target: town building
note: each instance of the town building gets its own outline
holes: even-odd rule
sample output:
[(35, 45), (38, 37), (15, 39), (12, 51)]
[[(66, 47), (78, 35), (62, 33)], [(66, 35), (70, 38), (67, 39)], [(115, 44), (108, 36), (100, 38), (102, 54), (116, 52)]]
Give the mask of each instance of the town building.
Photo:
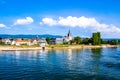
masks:
[(63, 38), (56, 38), (56, 44), (63, 44)]
[(63, 44), (63, 38), (51, 38), (50, 40), (50, 44), (54, 45), (57, 44)]
[(11, 44), (12, 40), (11, 42), (11, 39), (7, 38), (6, 39), (2, 39), (2, 43), (3, 42), (6, 44)]
[(63, 36), (63, 42), (69, 42), (73, 39), (72, 34), (70, 30), (70, 28), (67, 35), (68, 36)]
[[(35, 40), (30, 40), (32, 39), (26, 40), (24, 40), (20, 38), (18, 38), (18, 40), (17, 38), (15, 42), (14, 42), (16, 46), (21, 46), (19, 45), (25, 44), (31, 46), (37, 44), (37, 41)], [(13, 45), (13, 44), (12, 43), (12, 45)]]
[[(38, 36), (34, 39), (25, 39), (19, 38), (15, 39), (5, 38), (7, 39), (0, 39), (1, 40), (3, 41), (1, 42), (4, 42), (6, 44), (19, 46), (22, 45), (26, 45), (31, 46), (37, 44), (39, 44), (41, 46), (47, 46), (48, 44), (46, 40), (46, 38), (39, 38)], [(71, 43), (70, 42), (73, 38), (72, 39), (72, 35), (69, 29), (67, 36), (64, 36), (60, 38), (50, 38), (50, 43), (51, 45), (62, 44), (65, 42)]]
[(48, 45), (45, 38), (39, 38), (38, 40), (37, 38), (37, 43), (41, 46), (47, 46)]

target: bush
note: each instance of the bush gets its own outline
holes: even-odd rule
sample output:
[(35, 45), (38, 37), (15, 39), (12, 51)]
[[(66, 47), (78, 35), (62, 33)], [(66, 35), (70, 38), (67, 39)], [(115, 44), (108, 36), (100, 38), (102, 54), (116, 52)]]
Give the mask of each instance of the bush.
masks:
[(0, 42), (0, 45), (7, 45), (3, 42)]

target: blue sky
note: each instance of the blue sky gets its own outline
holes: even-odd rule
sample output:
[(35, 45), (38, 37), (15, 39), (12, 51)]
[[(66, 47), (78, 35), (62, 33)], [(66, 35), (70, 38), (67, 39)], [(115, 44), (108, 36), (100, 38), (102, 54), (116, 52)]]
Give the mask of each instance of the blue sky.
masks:
[(77, 36), (86, 37), (91, 36), (93, 32), (100, 31), (103, 38), (120, 38), (120, 5), (119, 7), (120, 1), (118, 0), (0, 0), (0, 34), (45, 34), (62, 35), (66, 35), (70, 27), (71, 33), (72, 31), (73, 36)]

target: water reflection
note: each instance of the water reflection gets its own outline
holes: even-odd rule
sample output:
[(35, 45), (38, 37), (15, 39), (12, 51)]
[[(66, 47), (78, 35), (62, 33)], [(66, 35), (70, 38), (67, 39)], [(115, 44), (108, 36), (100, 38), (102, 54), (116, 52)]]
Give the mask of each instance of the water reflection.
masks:
[[(97, 48), (99, 49), (91, 49), (92, 53), (93, 63), (92, 64), (92, 68), (93, 72), (92, 70), (93, 74), (94, 75), (100, 75), (99, 71), (100, 73), (100, 61), (102, 53), (102, 48)], [(95, 76), (95, 79), (99, 78), (97, 77), (99, 76)]]
[(15, 54), (15, 58), (18, 59), (20, 58), (20, 53), (21, 55), (20, 51), (15, 51), (14, 54)]
[(92, 58), (95, 60), (99, 60), (101, 57), (102, 52), (102, 48), (97, 48), (99, 49), (91, 49), (92, 53)]
[[(118, 68), (120, 56), (119, 49), (115, 50), (116, 49), (110, 49), (105, 48), (107, 49), (71, 49), (47, 50), (38, 50), (20, 51), (14, 51), (0, 52), (0, 80), (4, 77), (5, 80), (9, 78), (14, 80), (18, 78), (19, 77), (24, 80), (26, 79), (30, 80), (31, 79), (41, 80), (45, 79), (54, 80), (63, 80), (67, 79), (72, 80), (98, 80), (111, 79), (111, 77), (114, 79), (118, 80), (120, 79), (120, 75), (116, 75), (116, 74), (120, 74), (119, 68)], [(112, 64), (116, 63), (115, 65), (110, 67), (106, 67), (107, 62)], [(118, 54), (117, 59), (116, 58), (114, 54)], [(110, 62), (111, 58), (113, 61)], [(115, 59), (115, 63), (114, 61), (113, 59)], [(8, 75), (8, 77), (6, 76), (4, 75)]]
[(69, 49), (67, 50), (68, 60), (72, 60), (72, 49)]

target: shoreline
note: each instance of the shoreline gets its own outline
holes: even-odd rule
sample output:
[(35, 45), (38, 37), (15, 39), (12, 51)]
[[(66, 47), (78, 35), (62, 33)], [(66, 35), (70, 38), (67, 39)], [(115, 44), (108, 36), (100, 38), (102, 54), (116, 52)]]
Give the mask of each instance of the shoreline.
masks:
[[(58, 46), (54, 45), (52, 46), (46, 46), (45, 48), (46, 50), (51, 49), (87, 49), (100, 48), (114, 48), (118, 46), (119, 45), (95, 45), (97, 46), (93, 45), (74, 45), (62, 46), (64, 45), (60, 46), (62, 45)], [(13, 51), (20, 50), (18, 51), (27, 50), (42, 50), (42, 47), (20, 47), (6, 46), (0, 46), (0, 51)]]

